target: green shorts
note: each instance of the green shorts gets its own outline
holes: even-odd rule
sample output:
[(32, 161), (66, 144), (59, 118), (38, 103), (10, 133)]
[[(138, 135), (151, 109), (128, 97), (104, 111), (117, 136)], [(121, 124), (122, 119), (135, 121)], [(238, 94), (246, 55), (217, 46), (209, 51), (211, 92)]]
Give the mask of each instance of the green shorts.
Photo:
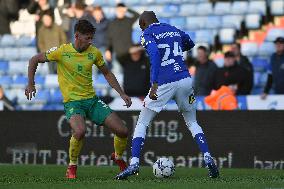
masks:
[(86, 118), (87, 118), (94, 122), (98, 125), (102, 125), (105, 119), (113, 112), (107, 104), (106, 104), (96, 96), (95, 97), (88, 99), (73, 101), (65, 103), (64, 104), (64, 108), (65, 114), (68, 120), (70, 119), (72, 115), (77, 114), (79, 114)]

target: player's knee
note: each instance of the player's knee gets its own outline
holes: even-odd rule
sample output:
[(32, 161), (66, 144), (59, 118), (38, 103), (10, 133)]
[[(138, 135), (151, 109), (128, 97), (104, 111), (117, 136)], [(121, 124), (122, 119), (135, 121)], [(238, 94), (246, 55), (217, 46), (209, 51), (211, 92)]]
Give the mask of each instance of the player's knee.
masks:
[(77, 129), (74, 133), (74, 137), (78, 140), (82, 139), (83, 138), (84, 138), (86, 131), (86, 129), (82, 129), (84, 128), (80, 129)]

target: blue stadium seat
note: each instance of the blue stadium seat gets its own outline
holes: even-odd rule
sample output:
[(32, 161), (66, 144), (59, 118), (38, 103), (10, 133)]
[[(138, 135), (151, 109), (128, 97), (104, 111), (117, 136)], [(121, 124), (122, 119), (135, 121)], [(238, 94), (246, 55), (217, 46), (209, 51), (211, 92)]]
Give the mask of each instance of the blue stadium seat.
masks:
[(259, 14), (249, 14), (245, 16), (245, 20), (246, 28), (251, 29), (256, 29), (260, 28), (261, 24), (261, 15)]
[(186, 20), (186, 28), (189, 30), (196, 30), (201, 29), (205, 27), (206, 19), (206, 17), (187, 17)]
[(35, 82), (38, 87), (42, 88), (44, 86), (45, 82), (45, 77), (44, 77), (40, 75), (36, 75), (35, 78)]
[(28, 78), (25, 76), (21, 75), (17, 75), (14, 79), (13, 83), (13, 87), (19, 88), (23, 88), (27, 85), (28, 81)]
[(170, 21), (169, 18), (165, 18), (161, 17), (162, 18), (158, 18), (160, 23), (168, 23), (169, 25)]
[(169, 20), (171, 25), (173, 25), (180, 29), (184, 29), (186, 25), (186, 21), (184, 17), (176, 17), (172, 18)]
[(220, 29), (219, 32), (219, 38), (221, 43), (224, 44), (232, 44), (235, 40), (236, 30), (231, 28), (222, 28), (224, 29)]
[(10, 87), (13, 82), (13, 80), (11, 76), (7, 75), (4, 75), (0, 77), (0, 85), (4, 87), (5, 88), (6, 88)]
[(258, 51), (258, 55), (261, 56), (269, 56), (273, 53), (275, 52), (275, 46), (273, 42), (263, 42), (259, 47)]
[(262, 58), (257, 57), (253, 58), (252, 62), (254, 69), (255, 72), (263, 72), (267, 70), (269, 64), (267, 59), (263, 58)]
[(15, 46), (16, 42), (16, 38), (12, 35), (8, 34), (5, 34), (1, 37), (0, 46), (5, 47), (10, 47)]
[(22, 47), (20, 48), (19, 49), (19, 56), (20, 60), (28, 60), (33, 56), (37, 54), (37, 49), (34, 47)]
[(231, 14), (231, 2), (216, 2), (215, 6), (214, 7), (214, 14), (216, 15), (220, 15)]
[(277, 28), (273, 28), (269, 30), (266, 37), (266, 41), (274, 41), (277, 37), (282, 36), (283, 38), (284, 34), (284, 29)]
[(220, 28), (222, 24), (221, 17), (219, 16), (207, 16), (206, 18), (205, 27), (208, 29), (218, 29)]
[(166, 4), (163, 9), (162, 14), (161, 12), (161, 16), (166, 17), (172, 17), (178, 15), (179, 10), (179, 6), (175, 4)]
[(4, 59), (9, 61), (12, 60), (18, 60), (19, 58), (19, 50), (20, 49), (16, 48), (6, 47), (8, 48), (4, 48), (3, 53), (4, 53), (3, 57), (4, 55)]
[(52, 94), (50, 100), (51, 103), (62, 103), (63, 99), (62, 93), (61, 92), (59, 88), (56, 88)]
[(185, 31), (185, 33), (187, 33), (189, 35), (193, 42), (197, 41), (195, 40), (196, 38), (196, 33), (193, 31)]
[(248, 13), (255, 13), (263, 15), (266, 15), (266, 2), (264, 1), (250, 1), (249, 4), (248, 9)]
[(208, 2), (209, 3), (201, 3), (197, 5), (196, 15), (208, 15), (213, 14), (213, 7), (212, 3)]
[(272, 0), (271, 3), (270, 7), (271, 13), (271, 14), (275, 16), (279, 16), (284, 14), (284, 1), (282, 0)]
[(212, 44), (215, 36), (212, 35), (212, 31), (210, 30), (198, 30), (196, 31), (196, 35), (195, 42), (198, 43), (205, 43)]
[(23, 47), (27, 46), (31, 46), (33, 42), (33, 40), (34, 38), (27, 36), (20, 36), (16, 41), (16, 46)]
[(198, 5), (194, 4), (182, 4), (180, 7), (179, 16), (188, 16), (195, 15), (196, 13), (196, 6)]
[(239, 15), (246, 14), (248, 10), (248, 2), (246, 1), (235, 1), (232, 3), (231, 12), (233, 14), (237, 14)]
[(50, 91), (47, 89), (43, 89), (45, 90), (38, 90), (36, 95), (34, 99), (34, 102), (37, 103), (41, 103), (45, 104), (49, 101), (50, 101), (51, 96), (50, 95)]
[(246, 56), (255, 56), (257, 54), (258, 50), (258, 44), (254, 42), (244, 42), (246, 43), (242, 43), (241, 46), (241, 50), (242, 54), (244, 54)]
[(225, 28), (231, 28), (240, 29), (241, 23), (243, 19), (243, 16), (241, 15), (226, 15), (222, 16), (222, 27)]
[(27, 74), (28, 70), (28, 62), (22, 61), (10, 61), (9, 64), (9, 68), (8, 73), (13, 75), (16, 74)]
[(140, 43), (141, 30), (133, 30), (132, 35), (132, 40), (134, 44), (136, 44)]
[(8, 61), (0, 61), (0, 74), (4, 74), (7, 73), (9, 68)]

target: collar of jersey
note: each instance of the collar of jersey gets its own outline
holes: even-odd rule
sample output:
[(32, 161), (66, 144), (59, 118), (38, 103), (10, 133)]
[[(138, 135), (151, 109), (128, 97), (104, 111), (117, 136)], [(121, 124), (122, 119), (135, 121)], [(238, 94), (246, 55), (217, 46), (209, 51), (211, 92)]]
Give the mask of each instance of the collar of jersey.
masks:
[(155, 25), (160, 25), (162, 23), (157, 22), (159, 23), (154, 23), (150, 24), (147, 28), (149, 28)]
[(76, 49), (74, 43), (71, 43), (73, 48), (74, 48), (76, 52), (81, 53), (84, 51), (78, 51), (80, 50)]

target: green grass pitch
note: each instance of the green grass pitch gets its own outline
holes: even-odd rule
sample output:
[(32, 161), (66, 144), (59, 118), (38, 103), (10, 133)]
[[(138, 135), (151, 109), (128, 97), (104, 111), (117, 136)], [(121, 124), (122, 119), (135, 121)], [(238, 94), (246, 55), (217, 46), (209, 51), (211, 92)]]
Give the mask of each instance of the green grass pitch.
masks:
[(158, 179), (153, 176), (151, 167), (142, 167), (140, 170), (139, 176), (133, 176), (124, 181), (118, 181), (113, 179), (118, 171), (118, 167), (97, 167), (83, 166), (78, 168), (78, 178), (75, 180), (68, 180), (64, 178), (66, 167), (62, 166), (46, 165), (48, 166), (32, 165), (19, 165), (15, 166), (9, 165), (0, 165), (0, 189), (12, 188), (15, 189), (51, 189), (55, 188), (62, 189), (100, 189), (98, 188), (107, 189), (163, 189), (167, 188), (176, 189), (206, 189), (204, 188), (217, 189), (284, 189), (284, 170), (270, 170), (248, 169), (221, 169), (220, 171), (221, 177), (217, 179), (211, 179), (207, 177), (207, 171), (205, 168), (201, 169), (197, 168), (177, 168), (174, 176), (167, 179)]

